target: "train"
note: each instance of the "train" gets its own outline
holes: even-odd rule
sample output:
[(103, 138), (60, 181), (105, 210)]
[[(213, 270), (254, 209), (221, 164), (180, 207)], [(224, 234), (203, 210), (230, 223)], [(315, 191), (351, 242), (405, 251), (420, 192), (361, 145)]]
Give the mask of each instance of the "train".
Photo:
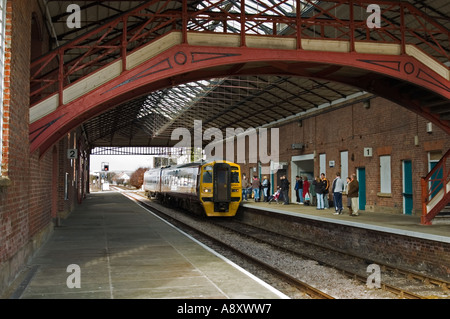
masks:
[(222, 160), (220, 161), (204, 161), (149, 170), (144, 174), (143, 188), (146, 195), (150, 198), (155, 198), (164, 204), (179, 207), (197, 214), (209, 217), (235, 217), (242, 199), (241, 171), (240, 165), (228, 161)]

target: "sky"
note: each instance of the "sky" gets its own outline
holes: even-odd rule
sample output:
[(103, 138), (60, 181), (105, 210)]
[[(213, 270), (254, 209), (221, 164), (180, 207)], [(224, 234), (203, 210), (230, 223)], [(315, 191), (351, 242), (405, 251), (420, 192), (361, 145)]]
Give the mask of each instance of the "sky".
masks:
[(90, 155), (90, 172), (97, 172), (101, 171), (102, 162), (109, 162), (109, 170), (114, 172), (129, 171), (134, 171), (141, 167), (152, 167), (153, 156), (149, 155)]

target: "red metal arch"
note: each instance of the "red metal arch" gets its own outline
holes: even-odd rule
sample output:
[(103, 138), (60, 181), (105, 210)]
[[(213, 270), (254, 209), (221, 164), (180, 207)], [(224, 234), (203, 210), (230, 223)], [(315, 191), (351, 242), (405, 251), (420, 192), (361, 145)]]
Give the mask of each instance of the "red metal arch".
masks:
[[(450, 100), (450, 84), (435, 72), (417, 60), (407, 55), (396, 56), (350, 53), (322, 52), (294, 50), (259, 49), (244, 47), (230, 48), (193, 46), (182, 44), (169, 49), (132, 70), (123, 72), (120, 76), (83, 96), (65, 105), (60, 106), (52, 113), (30, 125), (31, 153), (39, 148), (42, 154), (67, 133), (89, 119), (124, 102), (158, 89), (196, 80), (220, 76), (256, 74), (283, 74), (331, 80), (352, 85), (394, 101), (407, 108), (419, 113), (438, 125), (450, 134), (450, 124), (440, 120), (422, 108), (413, 97), (402, 95), (388, 84), (384, 85), (382, 79), (396, 79), (406, 84), (414, 84)], [(369, 71), (367, 78), (354, 78), (336, 75), (338, 70), (344, 68)], [(305, 67), (305, 63), (330, 66), (318, 72), (310, 71), (314, 68)]]

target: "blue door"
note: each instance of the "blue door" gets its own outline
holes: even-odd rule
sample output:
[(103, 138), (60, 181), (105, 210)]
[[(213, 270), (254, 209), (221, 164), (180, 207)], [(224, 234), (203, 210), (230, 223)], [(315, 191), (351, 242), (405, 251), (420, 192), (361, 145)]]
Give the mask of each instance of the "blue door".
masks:
[(412, 170), (412, 163), (410, 160), (407, 160), (403, 161), (403, 213), (406, 215), (412, 215), (413, 207), (413, 193)]
[(365, 210), (366, 202), (366, 173), (365, 168), (359, 168), (357, 169), (358, 177), (357, 177), (359, 184), (359, 210)]
[[(443, 172), (442, 168), (439, 168), (431, 177), (430, 187), (431, 193), (431, 197), (430, 199), (434, 197), (442, 188), (442, 183), (441, 185), (440, 181), (443, 177)], [(429, 166), (430, 164), (430, 172), (438, 163), (438, 161), (430, 161)]]

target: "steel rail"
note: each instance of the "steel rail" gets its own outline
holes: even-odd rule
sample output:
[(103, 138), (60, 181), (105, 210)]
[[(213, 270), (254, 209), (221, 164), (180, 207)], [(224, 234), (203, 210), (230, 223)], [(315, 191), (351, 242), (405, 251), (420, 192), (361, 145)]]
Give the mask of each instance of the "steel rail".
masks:
[[(233, 228), (219, 223), (214, 223), (213, 220), (214, 225), (222, 227), (225, 229), (236, 232), (263, 243), (271, 246), (275, 248), (282, 249), (292, 254), (299, 256), (299, 257), (314, 260), (322, 264), (337, 270), (346, 276), (350, 278), (355, 279), (363, 283), (367, 283), (367, 277), (360, 275), (355, 272), (349, 271), (343, 268), (339, 267), (328, 261), (323, 259), (319, 259), (317, 256), (299, 252), (286, 247), (282, 247), (267, 240), (257, 237), (249, 235)], [(381, 288), (386, 291), (390, 292), (402, 298), (411, 299), (428, 299), (428, 298), (405, 290), (386, 283), (381, 281)], [(273, 232), (253, 226), (244, 224), (249, 227), (261, 230), (265, 232), (291, 239), (301, 241), (301, 240)], [(353, 258), (363, 259), (368, 260), (366, 258), (358, 257), (344, 253)], [(335, 253), (338, 251), (333, 250), (316, 245), (318, 247), (323, 249), (327, 249)], [(234, 222), (239, 223), (239, 222), (234, 220), (229, 222)], [(308, 245), (314, 245), (316, 244), (308, 243)], [(339, 252), (341, 254), (343, 252)], [(385, 265), (381, 265), (382, 267)]]
[[(427, 275), (397, 266), (390, 265), (378, 260), (369, 260), (368, 258), (336, 249), (332, 249), (328, 247), (322, 245), (298, 238), (290, 236), (283, 234), (279, 234), (270, 230), (260, 228), (256, 226), (245, 224), (247, 226), (263, 230), (263, 231), (277, 235), (282, 236), (291, 240), (295, 240), (300, 241), (308, 245), (314, 246), (318, 248), (342, 254), (354, 258), (367, 261), (373, 263), (380, 265), (384, 269), (401, 274), (408, 278), (412, 279), (416, 279), (421, 281), (425, 283), (428, 283), (441, 288), (444, 291), (448, 291), (450, 287), (450, 282), (443, 279), (437, 278), (430, 275)], [(256, 211), (251, 208), (246, 208), (254, 211)]]

